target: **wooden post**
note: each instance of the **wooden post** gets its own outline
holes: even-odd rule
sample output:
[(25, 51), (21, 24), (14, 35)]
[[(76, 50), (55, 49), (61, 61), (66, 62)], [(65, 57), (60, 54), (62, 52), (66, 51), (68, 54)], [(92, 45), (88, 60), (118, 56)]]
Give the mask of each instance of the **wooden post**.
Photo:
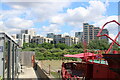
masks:
[(49, 77), (50, 75), (50, 63), (49, 65)]
[(41, 65), (40, 63), (42, 69), (43, 66), (42, 65), (42, 59), (41, 61)]

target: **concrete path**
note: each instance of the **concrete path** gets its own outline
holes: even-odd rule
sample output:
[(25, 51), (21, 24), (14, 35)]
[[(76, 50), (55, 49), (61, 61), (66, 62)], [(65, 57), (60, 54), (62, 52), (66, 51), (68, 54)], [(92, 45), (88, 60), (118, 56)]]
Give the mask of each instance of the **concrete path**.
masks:
[(22, 71), (19, 76), (18, 78), (21, 79), (23, 79), (27, 78), (37, 80), (37, 76), (33, 68), (32, 67), (28, 68), (27, 67), (23, 67)]

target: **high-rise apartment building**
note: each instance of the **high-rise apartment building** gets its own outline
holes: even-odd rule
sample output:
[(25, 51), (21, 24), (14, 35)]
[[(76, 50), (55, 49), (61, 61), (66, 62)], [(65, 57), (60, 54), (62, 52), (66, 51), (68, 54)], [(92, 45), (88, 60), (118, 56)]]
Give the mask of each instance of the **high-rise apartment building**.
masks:
[(94, 36), (93, 33), (94, 35), (93, 27), (94, 29), (93, 25), (89, 25), (88, 23), (84, 23), (83, 26), (83, 40), (87, 42), (90, 42), (88, 41), (93, 40)]
[(98, 37), (96, 36), (100, 30), (100, 28), (98, 27), (93, 27), (93, 40), (96, 39), (101, 39), (103, 37)]
[[(95, 27), (92, 25), (87, 24), (89, 23), (83, 23), (83, 40), (87, 42), (88, 44), (91, 40), (98, 39), (104, 39), (108, 40), (108, 38), (104, 36), (102, 37), (98, 37), (96, 36), (100, 30), (100, 28), (99, 27)], [(102, 34), (109, 34), (107, 29), (103, 29)]]

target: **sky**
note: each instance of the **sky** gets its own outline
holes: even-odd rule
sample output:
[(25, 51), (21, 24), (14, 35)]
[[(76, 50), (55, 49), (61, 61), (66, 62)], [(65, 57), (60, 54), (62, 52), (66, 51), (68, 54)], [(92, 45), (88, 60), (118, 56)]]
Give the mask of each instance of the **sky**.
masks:
[[(20, 0), (22, 2), (17, 2), (13, 1), (10, 2), (5, 0), (6, 2), (2, 1), (4, 2), (0, 3), (0, 31), (4, 31), (10, 34), (13, 34), (20, 33), (21, 28), (22, 29), (32, 29), (36, 31), (36, 34), (44, 36), (48, 33), (62, 34), (74, 36), (75, 32), (78, 32), (83, 31), (83, 23), (88, 23), (97, 27), (102, 27), (103, 24), (108, 21), (114, 20), (118, 21), (118, 2), (113, 2), (106, 0), (107, 1), (93, 0), (87, 0), (86, 2), (80, 1), (63, 1), (63, 2), (51, 0), (52, 1), (42, 1), (36, 2), (31, 0), (31, 2), (23, 2)], [(105, 27), (106, 28), (109, 30), (109, 35), (113, 38), (115, 37), (118, 31), (118, 27), (117, 25), (113, 23)]]

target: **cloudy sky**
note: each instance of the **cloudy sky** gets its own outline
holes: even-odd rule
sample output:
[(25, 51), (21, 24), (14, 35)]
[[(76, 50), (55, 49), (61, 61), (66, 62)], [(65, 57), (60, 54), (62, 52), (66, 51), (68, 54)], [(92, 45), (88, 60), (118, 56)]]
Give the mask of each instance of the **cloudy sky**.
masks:
[[(4, 1), (1, 3), (0, 4), (0, 26), (0, 31), (4, 31), (11, 34), (19, 33), (21, 29), (34, 29), (36, 32), (36, 34), (40, 34), (41, 35), (46, 36), (46, 34), (52, 32), (58, 34), (68, 34), (72, 36), (74, 36), (74, 33), (77, 31), (82, 31), (83, 29), (83, 23), (87, 22), (87, 23), (95, 25), (97, 27), (101, 27), (105, 22), (113, 20), (118, 20), (118, 2), (111, 2), (107, 0), (103, 2), (102, 2), (98, 0), (89, 0), (85, 2), (81, 1), (56, 1), (52, 0), (44, 1), (45, 0), (40, 1), (36, 1), (36, 2), (31, 0), (31, 2), (26, 1), (23, 2), (18, 0), (18, 2), (13, 1), (9, 2), (8, 1)], [(113, 24), (111, 24), (106, 27), (110, 32), (110, 36), (114, 37), (116, 34), (118, 30), (117, 25)]]

